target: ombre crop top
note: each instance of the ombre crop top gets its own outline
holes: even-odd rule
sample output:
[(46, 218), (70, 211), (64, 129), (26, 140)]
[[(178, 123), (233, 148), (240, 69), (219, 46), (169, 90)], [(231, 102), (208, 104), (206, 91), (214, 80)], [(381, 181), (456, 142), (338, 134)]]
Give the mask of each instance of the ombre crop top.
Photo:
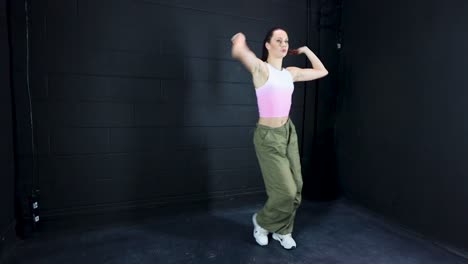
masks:
[(256, 90), (257, 101), (260, 117), (282, 117), (289, 116), (291, 106), (292, 96), (294, 89), (293, 79), (289, 71), (283, 68), (281, 71), (268, 64), (269, 76), (267, 82)]

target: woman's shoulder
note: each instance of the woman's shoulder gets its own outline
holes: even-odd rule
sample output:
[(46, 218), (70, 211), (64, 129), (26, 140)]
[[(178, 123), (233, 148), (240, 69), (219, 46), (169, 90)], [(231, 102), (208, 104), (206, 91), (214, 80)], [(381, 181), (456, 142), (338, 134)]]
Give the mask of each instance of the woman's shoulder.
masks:
[(261, 60), (260, 61), (258, 65), (258, 75), (263, 76), (268, 76), (270, 71), (269, 66), (270, 65), (266, 62)]
[(263, 86), (264, 85), (268, 82), (270, 75), (270, 71), (268, 65), (269, 64), (264, 61), (261, 61), (259, 64), (259, 69), (257, 73), (253, 75), (253, 80), (256, 89)]
[(295, 78), (295, 77), (298, 71), (302, 69), (301, 68), (293, 66), (289, 66), (291, 67), (287, 67), (286, 69), (289, 73), (291, 77), (293, 80), (294, 82)]

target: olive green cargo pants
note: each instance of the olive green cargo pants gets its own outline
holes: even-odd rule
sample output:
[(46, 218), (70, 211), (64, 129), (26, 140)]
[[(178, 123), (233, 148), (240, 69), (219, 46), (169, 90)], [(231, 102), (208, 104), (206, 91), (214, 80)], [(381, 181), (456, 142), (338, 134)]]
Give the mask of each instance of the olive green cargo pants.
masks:
[(282, 234), (287, 234), (292, 233), (296, 211), (301, 202), (301, 194), (303, 183), (302, 178), (297, 136), (295, 127), (291, 120), (289, 120), (282, 127), (274, 128), (258, 124), (254, 133), (254, 141), (255, 149), (263, 177), (268, 198), (266, 203), (262, 209), (257, 213), (257, 223), (262, 227), (270, 232)]

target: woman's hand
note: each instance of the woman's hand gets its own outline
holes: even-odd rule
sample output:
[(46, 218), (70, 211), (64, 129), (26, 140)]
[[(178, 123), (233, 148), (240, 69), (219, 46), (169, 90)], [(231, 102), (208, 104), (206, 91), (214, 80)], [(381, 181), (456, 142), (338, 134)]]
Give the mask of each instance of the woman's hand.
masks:
[(249, 50), (246, 44), (246, 39), (245, 35), (241, 32), (238, 33), (232, 36), (231, 40), (232, 44), (232, 47), (231, 54), (233, 58), (238, 59), (244, 52), (244, 54)]
[(287, 68), (291, 73), (295, 82), (300, 81), (309, 81), (324, 77), (328, 74), (328, 71), (319, 59), (307, 46), (304, 46), (299, 48), (294, 50), (294, 49), (290, 51), (290, 54), (305, 54), (311, 63), (313, 68), (307, 68), (303, 69), (296, 67), (289, 67)]
[(231, 41), (233, 44), (237, 42), (245, 42), (246, 39), (244, 34), (241, 32), (238, 33), (232, 36)]
[(312, 52), (311, 51), (307, 46), (302, 46), (304, 47), (301, 47), (297, 49), (298, 53), (299, 54), (303, 54), (308, 52)]
[(241, 31), (232, 36), (231, 40), (232, 44), (231, 54), (233, 58), (240, 61), (246, 67), (248, 71), (252, 73), (253, 77), (254, 85), (258, 82), (259, 77), (257, 76), (263, 77), (263, 75), (266, 75), (266, 65), (259, 59), (256, 56), (249, 48), (247, 44), (245, 35)]
[(304, 47), (301, 47), (297, 49), (290, 49), (288, 53), (291, 55), (306, 54), (308, 52), (313, 52), (306, 46), (302, 46)]

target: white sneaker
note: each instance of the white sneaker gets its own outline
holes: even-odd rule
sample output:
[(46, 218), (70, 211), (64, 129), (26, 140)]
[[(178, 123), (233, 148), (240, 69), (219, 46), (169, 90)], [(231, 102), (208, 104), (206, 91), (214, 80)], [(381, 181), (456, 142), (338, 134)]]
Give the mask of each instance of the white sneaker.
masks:
[(273, 233), (272, 237), (276, 240), (280, 242), (280, 243), (285, 249), (289, 249), (296, 248), (296, 243), (291, 234), (281, 235), (282, 234)]
[(253, 235), (257, 243), (261, 246), (269, 245), (268, 244), (268, 236), (269, 232), (265, 229), (258, 225), (256, 218), (257, 214), (255, 213), (252, 218), (253, 223), (254, 227)]

